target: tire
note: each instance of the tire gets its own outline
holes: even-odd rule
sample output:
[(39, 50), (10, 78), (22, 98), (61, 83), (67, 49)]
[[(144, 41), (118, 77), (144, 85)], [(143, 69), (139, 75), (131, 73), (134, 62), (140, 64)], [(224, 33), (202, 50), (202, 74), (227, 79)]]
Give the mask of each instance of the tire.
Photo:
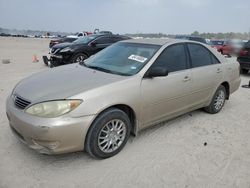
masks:
[(247, 69), (243, 69), (242, 67), (241, 72), (243, 74), (247, 74), (249, 70)]
[(55, 66), (50, 62), (48, 62), (48, 66), (49, 68), (53, 68)]
[(224, 86), (222, 85), (220, 85), (216, 91), (209, 106), (205, 107), (204, 110), (209, 113), (212, 114), (218, 113), (223, 107), (225, 103), (227, 92), (226, 94), (226, 90)]
[(74, 55), (71, 59), (71, 63), (77, 63), (82, 62), (89, 57), (86, 57), (88, 56), (82, 53), (78, 53)]
[(105, 111), (98, 116), (89, 129), (85, 142), (85, 149), (87, 153), (89, 153), (92, 157), (102, 159), (108, 158), (113, 156), (120, 152), (125, 145), (129, 137), (131, 128), (131, 124), (129, 119), (126, 113), (116, 108), (112, 108)]

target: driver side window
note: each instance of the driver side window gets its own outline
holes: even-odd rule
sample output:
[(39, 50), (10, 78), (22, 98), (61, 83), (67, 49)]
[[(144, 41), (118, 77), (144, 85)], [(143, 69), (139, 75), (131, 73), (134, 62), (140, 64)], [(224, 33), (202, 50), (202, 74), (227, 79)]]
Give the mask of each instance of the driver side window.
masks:
[(110, 38), (108, 37), (100, 37), (102, 38), (98, 38), (95, 42), (98, 44), (107, 44), (112, 43)]
[(168, 72), (173, 72), (177, 71), (184, 70), (187, 68), (187, 61), (185, 48), (183, 44), (177, 44), (168, 47), (165, 49), (163, 51), (159, 56), (154, 63), (151, 68), (154, 67), (162, 67), (167, 68)]

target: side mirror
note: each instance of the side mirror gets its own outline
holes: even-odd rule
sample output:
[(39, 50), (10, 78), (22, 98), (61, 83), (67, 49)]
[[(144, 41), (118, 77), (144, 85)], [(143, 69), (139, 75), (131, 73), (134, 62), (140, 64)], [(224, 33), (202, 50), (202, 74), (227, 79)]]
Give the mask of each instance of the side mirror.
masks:
[(163, 77), (168, 75), (168, 70), (166, 68), (162, 67), (152, 67), (154, 68), (150, 68), (146, 73), (144, 76), (144, 78), (148, 78), (159, 77)]

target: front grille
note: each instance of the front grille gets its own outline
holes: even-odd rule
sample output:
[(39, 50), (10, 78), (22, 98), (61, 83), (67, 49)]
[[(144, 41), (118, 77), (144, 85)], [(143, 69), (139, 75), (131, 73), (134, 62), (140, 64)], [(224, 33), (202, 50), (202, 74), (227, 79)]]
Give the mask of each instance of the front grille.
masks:
[(22, 98), (22, 97), (15, 95), (14, 98), (14, 102), (17, 107), (21, 109), (25, 109), (27, 106), (31, 104), (31, 102), (27, 100)]

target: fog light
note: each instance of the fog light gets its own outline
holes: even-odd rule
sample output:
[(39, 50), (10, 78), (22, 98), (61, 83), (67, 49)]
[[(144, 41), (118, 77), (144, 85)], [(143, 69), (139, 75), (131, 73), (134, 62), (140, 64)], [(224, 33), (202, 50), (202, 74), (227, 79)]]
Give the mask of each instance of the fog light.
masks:
[(33, 140), (34, 143), (41, 146), (51, 150), (56, 149), (60, 144), (60, 142), (58, 141), (45, 141), (37, 140)]

